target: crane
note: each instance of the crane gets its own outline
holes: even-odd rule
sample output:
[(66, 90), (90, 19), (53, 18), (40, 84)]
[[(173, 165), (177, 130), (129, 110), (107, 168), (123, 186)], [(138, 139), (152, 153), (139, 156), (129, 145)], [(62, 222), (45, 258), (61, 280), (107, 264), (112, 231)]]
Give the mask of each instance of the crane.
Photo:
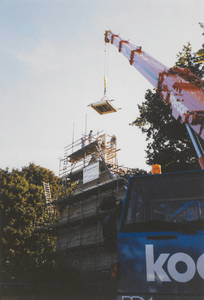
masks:
[(128, 59), (129, 63), (139, 71), (153, 86), (166, 102), (171, 105), (172, 111), (172, 116), (177, 120), (185, 124), (197, 154), (201, 168), (204, 169), (204, 152), (198, 137), (199, 135), (204, 141), (204, 81), (191, 72), (188, 68), (169, 68), (151, 56), (143, 50), (141, 46), (135, 46), (128, 41), (123, 39), (118, 35), (109, 30), (105, 32), (105, 43), (110, 43), (117, 47), (119, 52), (123, 54)]

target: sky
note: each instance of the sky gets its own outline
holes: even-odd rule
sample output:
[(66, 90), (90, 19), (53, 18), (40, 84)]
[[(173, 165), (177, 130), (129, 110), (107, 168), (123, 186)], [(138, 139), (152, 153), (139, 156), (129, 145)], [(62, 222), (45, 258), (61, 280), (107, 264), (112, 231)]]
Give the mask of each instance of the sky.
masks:
[[(185, 44), (191, 43), (193, 52), (199, 51), (203, 43), (202, 30), (199, 25), (199, 21), (203, 24), (204, 0), (71, 0), (0, 0), (0, 96), (1, 106), (0, 129), (0, 169), (20, 169), (32, 163), (48, 169), (59, 175), (59, 161), (64, 155), (64, 147), (81, 138), (83, 134), (88, 133), (92, 129), (94, 134), (100, 132), (117, 135), (118, 153), (118, 162), (120, 166), (150, 170), (145, 158), (146, 137), (137, 127), (128, 125), (139, 116), (138, 105), (142, 104), (147, 89), (154, 89), (149, 83), (127, 60), (113, 45), (107, 45), (105, 53), (104, 32), (110, 30), (137, 46), (141, 46), (145, 51), (168, 67), (172, 67), (177, 59), (176, 55), (180, 52)], [(122, 109), (115, 113), (101, 116), (87, 105), (100, 101), (104, 95), (104, 76), (108, 77), (106, 95), (110, 100), (114, 99), (113, 105)]]

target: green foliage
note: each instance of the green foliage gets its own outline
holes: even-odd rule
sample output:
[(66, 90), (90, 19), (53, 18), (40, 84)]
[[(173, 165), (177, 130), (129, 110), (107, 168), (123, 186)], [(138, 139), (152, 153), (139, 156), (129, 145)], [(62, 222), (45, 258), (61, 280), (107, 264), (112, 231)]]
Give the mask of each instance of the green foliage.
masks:
[(202, 46), (203, 48), (198, 51), (197, 54), (199, 57), (199, 63), (203, 63), (204, 61), (204, 43)]
[(28, 166), (30, 167), (23, 167), (22, 169), (22, 173), (25, 174), (25, 177), (27, 181), (31, 184), (42, 187), (44, 182), (48, 183), (49, 182), (51, 190), (52, 198), (55, 199), (56, 199), (58, 190), (58, 177), (54, 175), (55, 174), (51, 171), (42, 167), (36, 165), (32, 163)]
[[(186, 129), (185, 125), (180, 123), (172, 117), (170, 106), (164, 102), (160, 95), (148, 89), (145, 96), (145, 100), (142, 105), (138, 105), (140, 116), (134, 121), (131, 124), (139, 127), (146, 135), (146, 139), (148, 142), (146, 153), (147, 163), (148, 165), (161, 164), (162, 168), (162, 172), (183, 171), (187, 170), (200, 169), (200, 168), (195, 151)], [(178, 59), (174, 67), (187, 67), (197, 76), (204, 79), (204, 67), (199, 62), (199, 57), (194, 53), (192, 51), (190, 43), (188, 45), (183, 47), (182, 51), (177, 56)]]
[[(200, 27), (204, 29), (204, 23), (199, 22)], [(204, 35), (204, 32), (201, 34)]]
[(21, 171), (14, 169), (10, 172), (8, 170), (0, 170), (1, 203), (2, 223), (3, 230), (2, 234), (3, 250), (3, 270), (4, 280), (9, 281), (13, 276), (17, 281), (22, 280), (25, 282), (29, 280), (30, 269), (35, 269), (44, 262), (44, 263), (50, 261), (48, 253), (55, 249), (55, 240), (51, 239), (48, 234), (35, 233), (38, 224), (47, 221), (53, 221), (53, 218), (49, 218), (45, 203), (45, 198), (43, 188), (43, 182), (49, 182), (54, 196), (56, 196), (58, 185), (58, 178), (50, 171), (41, 167), (30, 164), (29, 167), (25, 167)]
[[(199, 63), (204, 63), (204, 44), (202, 44), (202, 48), (198, 50), (197, 54), (199, 58)], [(203, 30), (204, 28), (204, 23), (199, 23), (200, 26)], [(204, 32), (201, 34), (204, 35)]]
[(133, 176), (144, 175), (148, 174), (148, 172), (147, 171), (143, 169), (135, 168), (136, 169), (132, 169)]
[(186, 47), (184, 44), (182, 51), (180, 51), (177, 55), (178, 60), (176, 62), (174, 67), (179, 67), (183, 68), (186, 67), (191, 70), (191, 72), (195, 74), (197, 76), (202, 79), (204, 78), (204, 66), (200, 64), (200, 59), (197, 53), (192, 53), (192, 48), (190, 43), (188, 43)]
[(146, 153), (147, 163), (148, 165), (159, 164), (162, 166), (162, 172), (166, 172), (181, 171), (193, 169), (199, 169), (199, 164), (197, 163), (196, 154), (184, 124), (181, 124), (171, 116), (171, 107), (165, 103), (159, 95), (148, 90), (145, 96), (146, 101), (142, 105), (138, 105), (140, 116), (131, 124), (137, 126), (146, 134), (148, 143)]

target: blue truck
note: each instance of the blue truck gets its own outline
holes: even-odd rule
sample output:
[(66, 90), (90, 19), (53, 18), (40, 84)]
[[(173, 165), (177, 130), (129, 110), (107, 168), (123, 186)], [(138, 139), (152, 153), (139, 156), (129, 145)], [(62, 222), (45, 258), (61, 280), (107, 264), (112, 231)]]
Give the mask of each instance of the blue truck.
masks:
[[(129, 178), (126, 195), (123, 201), (123, 208), (119, 227), (116, 240), (114, 241), (115, 228), (114, 223), (115, 218), (113, 214), (107, 215), (104, 224), (104, 237), (107, 247), (112, 247), (116, 241), (117, 255), (117, 300), (168, 300), (172, 299), (177, 300), (204, 300), (204, 170), (193, 171), (162, 174), (137, 176)], [(112, 207), (106, 207), (107, 202), (100, 207), (104, 210), (116, 207), (114, 201), (112, 201)]]
[(123, 54), (134, 67), (152, 84), (155, 89), (171, 107), (173, 117), (185, 125), (195, 149), (202, 170), (164, 174), (144, 175), (129, 178), (126, 196), (124, 200), (119, 229), (117, 227), (114, 213), (108, 214), (109, 210), (115, 211), (117, 206), (115, 199), (102, 199), (100, 209), (106, 211), (107, 214), (103, 221), (103, 231), (105, 246), (108, 251), (114, 251), (115, 245), (117, 249), (117, 264), (113, 267), (112, 274), (117, 270), (117, 300), (199, 300), (204, 299), (204, 151), (199, 139), (204, 139), (204, 98), (203, 81), (194, 74), (187, 68), (168, 68), (145, 52), (142, 48), (134, 45), (123, 39), (118, 35), (109, 30), (105, 32), (105, 43), (110, 43), (116, 46), (119, 52)]

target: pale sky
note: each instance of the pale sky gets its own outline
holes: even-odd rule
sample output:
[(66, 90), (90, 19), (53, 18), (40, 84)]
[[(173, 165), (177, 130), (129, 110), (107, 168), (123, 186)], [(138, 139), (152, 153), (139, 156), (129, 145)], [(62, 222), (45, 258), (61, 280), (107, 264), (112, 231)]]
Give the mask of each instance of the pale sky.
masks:
[[(79, 140), (87, 127), (87, 133), (91, 128), (95, 134), (99, 131), (117, 136), (118, 146), (121, 150), (118, 154), (118, 164), (127, 167), (142, 168), (149, 171), (150, 167), (145, 164), (146, 137), (139, 129), (128, 125), (139, 116), (137, 106), (143, 102), (146, 90), (154, 88), (142, 76), (113, 45), (109, 45), (106, 55), (108, 62), (106, 75), (104, 69), (105, 60), (104, 47), (104, 36), (105, 30), (111, 30), (125, 39), (142, 48), (152, 56), (168, 67), (172, 67), (176, 60), (176, 54), (190, 41), (194, 52), (201, 48), (203, 41), (202, 30), (198, 23), (204, 23), (204, 0), (81, 0), (0, 0), (0, 97), (1, 101), (0, 136), (0, 168), (16, 168), (20, 169), (31, 162), (53, 171), (59, 176), (59, 157), (64, 155), (64, 147), (72, 142), (73, 138)], [(104, 92), (103, 79), (104, 75), (108, 77), (107, 88), (107, 97), (114, 100), (114, 105), (122, 109), (116, 113), (101, 116), (87, 105), (101, 100)]]

